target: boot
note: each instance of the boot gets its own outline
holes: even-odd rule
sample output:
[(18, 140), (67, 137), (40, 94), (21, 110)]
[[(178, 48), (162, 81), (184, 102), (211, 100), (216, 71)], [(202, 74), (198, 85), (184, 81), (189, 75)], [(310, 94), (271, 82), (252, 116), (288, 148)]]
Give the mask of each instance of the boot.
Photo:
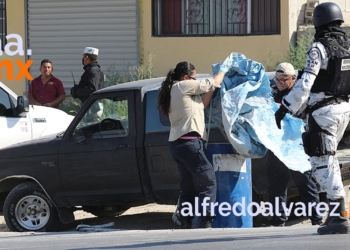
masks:
[(279, 218), (277, 217), (275, 217), (266, 224), (262, 224), (261, 227), (284, 227), (285, 225), (285, 221), (283, 221)]
[(181, 225), (181, 229), (191, 229), (192, 227), (192, 218), (190, 217), (181, 217), (180, 219)]
[(350, 226), (349, 221), (344, 215), (345, 210), (344, 199), (342, 198), (343, 199), (334, 200), (330, 200), (331, 203), (336, 202), (340, 204), (334, 212), (339, 214), (339, 216), (334, 216), (329, 214), (333, 211), (335, 205), (331, 204), (329, 206), (329, 212), (328, 217), (324, 223), (318, 228), (317, 232), (320, 234), (348, 234), (350, 231)]
[(201, 217), (200, 228), (212, 228), (212, 218), (210, 217)]
[(311, 221), (312, 225), (322, 225), (323, 224), (322, 219), (312, 219)]

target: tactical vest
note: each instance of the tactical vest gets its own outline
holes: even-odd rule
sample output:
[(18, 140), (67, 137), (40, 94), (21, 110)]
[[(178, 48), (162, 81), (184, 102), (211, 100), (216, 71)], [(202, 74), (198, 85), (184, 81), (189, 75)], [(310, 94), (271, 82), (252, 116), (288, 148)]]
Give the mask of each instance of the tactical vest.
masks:
[(345, 40), (339, 41), (333, 38), (321, 38), (317, 41), (323, 44), (329, 57), (328, 65), (327, 69), (321, 69), (318, 74), (311, 90), (312, 93), (325, 92), (330, 95), (339, 96), (345, 96), (350, 95), (350, 53), (348, 50), (350, 46), (350, 42), (345, 36)]

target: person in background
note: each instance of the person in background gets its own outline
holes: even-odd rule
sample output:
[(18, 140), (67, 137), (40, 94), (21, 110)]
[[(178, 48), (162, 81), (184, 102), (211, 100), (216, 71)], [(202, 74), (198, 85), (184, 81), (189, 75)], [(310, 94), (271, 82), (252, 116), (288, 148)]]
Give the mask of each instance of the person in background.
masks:
[[(181, 211), (185, 202), (191, 204), (194, 209), (195, 197), (199, 198), (198, 204), (201, 204), (205, 197), (209, 197), (209, 203), (215, 203), (217, 189), (215, 172), (213, 166), (208, 160), (205, 153), (204, 141), (208, 140), (205, 128), (204, 110), (210, 103), (215, 88), (219, 88), (228, 69), (223, 69), (212, 79), (196, 80), (196, 68), (190, 63), (185, 61), (178, 63), (174, 69), (170, 70), (160, 88), (158, 99), (158, 107), (165, 116), (169, 117), (171, 128), (169, 138), (171, 154), (177, 164), (180, 176), (180, 191), (179, 206), (181, 226), (182, 229), (192, 228), (192, 216), (184, 216)], [(212, 223), (212, 213), (209, 206), (205, 210), (201, 209), (200, 228), (210, 228)]]
[(309, 111), (308, 116), (308, 131), (302, 134), (304, 150), (310, 157), (312, 172), (322, 191), (326, 192), (329, 202), (329, 213), (327, 219), (316, 231), (320, 234), (348, 234), (350, 230), (350, 224), (345, 212), (344, 198), (346, 194), (343, 186), (339, 164), (336, 154), (338, 144), (342, 137), (350, 119), (350, 106), (349, 102), (350, 86), (350, 40), (340, 26), (344, 21), (342, 12), (338, 5), (332, 2), (325, 2), (316, 6), (313, 12), (313, 22), (315, 29), (314, 41), (308, 51), (304, 72), (291, 91), (282, 99), (281, 106), (275, 114), (276, 124), (281, 129), (281, 122), (287, 113), (296, 114), (304, 103), (308, 104)]
[(30, 104), (35, 105), (45, 106), (49, 107), (58, 108), (60, 103), (62, 103), (65, 99), (66, 94), (61, 81), (57, 78), (52, 75), (53, 70), (53, 66), (51, 61), (47, 59), (41, 60), (41, 65), (39, 69), (41, 73), (41, 75), (31, 81), (28, 91), (28, 99)]
[[(302, 200), (308, 209), (308, 204), (315, 204), (312, 208), (312, 214), (310, 218), (312, 225), (320, 225), (322, 222), (322, 217), (316, 213), (316, 206), (319, 202), (319, 198), (318, 189), (314, 178), (310, 178), (310, 172), (303, 173), (291, 170), (286, 167), (284, 163), (279, 160), (271, 151), (268, 151), (268, 157), (267, 164), (268, 168), (269, 198), (275, 212), (276, 205), (279, 207), (279, 214), (274, 214), (269, 226), (284, 226), (288, 218), (282, 206), (282, 202), (287, 206), (287, 191), (290, 178), (292, 178), (298, 190)], [(275, 102), (280, 105), (282, 98), (290, 92), (296, 81), (297, 77), (293, 66), (290, 63), (284, 62), (277, 66), (275, 76), (275, 85), (271, 88), (273, 88), (272, 94)], [(276, 202), (276, 198), (278, 198), (278, 205)], [(301, 114), (296, 116), (300, 118)]]
[(82, 104), (88, 99), (91, 94), (97, 90), (101, 89), (105, 87), (104, 82), (104, 75), (99, 64), (98, 65), (97, 59), (99, 52), (98, 48), (89, 47), (85, 47), (82, 59), (82, 61), (84, 72), (81, 77), (79, 84), (71, 88), (71, 96), (76, 99), (77, 98), (81, 100)]

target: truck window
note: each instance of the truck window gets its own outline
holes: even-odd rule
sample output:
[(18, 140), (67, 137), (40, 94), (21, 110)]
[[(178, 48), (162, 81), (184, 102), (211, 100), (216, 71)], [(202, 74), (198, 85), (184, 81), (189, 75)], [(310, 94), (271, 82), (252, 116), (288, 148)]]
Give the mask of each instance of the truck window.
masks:
[(105, 98), (96, 100), (90, 107), (81, 120), (77, 126), (77, 129), (83, 132), (86, 138), (91, 138), (95, 139), (117, 137), (126, 137), (129, 133), (128, 108), (128, 102), (127, 97), (116, 97), (114, 98)]
[(0, 116), (9, 116), (9, 114), (12, 114), (11, 106), (9, 96), (7, 92), (5, 92), (1, 87), (0, 89)]
[(171, 124), (168, 116), (167, 118), (163, 113), (159, 112), (160, 118), (160, 122), (161, 120), (162, 125), (167, 126), (171, 126)]

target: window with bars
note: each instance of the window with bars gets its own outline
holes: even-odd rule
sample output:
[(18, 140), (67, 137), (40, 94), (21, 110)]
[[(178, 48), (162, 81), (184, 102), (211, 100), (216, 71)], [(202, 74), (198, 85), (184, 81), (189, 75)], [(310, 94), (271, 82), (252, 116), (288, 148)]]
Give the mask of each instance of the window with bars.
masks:
[(6, 37), (7, 33), (6, 28), (6, 0), (0, 0), (0, 33), (1, 45), (1, 49), (4, 50), (4, 47), (6, 43)]
[(153, 10), (152, 14), (153, 24), (153, 36), (202, 36), (225, 35), (229, 36), (240, 35), (257, 35), (280, 34), (280, 0), (152, 0)]

